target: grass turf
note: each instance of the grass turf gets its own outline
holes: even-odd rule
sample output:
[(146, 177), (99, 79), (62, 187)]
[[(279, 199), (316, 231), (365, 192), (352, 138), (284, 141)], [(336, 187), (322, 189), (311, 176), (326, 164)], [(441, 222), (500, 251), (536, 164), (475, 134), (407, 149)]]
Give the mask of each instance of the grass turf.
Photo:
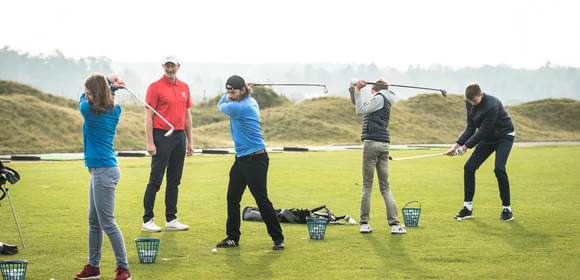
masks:
[[(309, 240), (306, 225), (283, 224), (287, 247), (285, 251), (271, 251), (271, 242), (262, 223), (242, 222), (241, 247), (234, 249), (219, 249), (216, 254), (210, 251), (224, 236), (226, 215), (226, 192), (228, 172), (234, 156), (197, 156), (186, 159), (178, 206), (180, 220), (192, 228), (186, 232), (141, 233), (140, 229), (142, 212), (142, 198), (149, 171), (149, 159), (120, 159), (122, 178), (117, 190), (116, 218), (125, 238), (133, 279), (321, 279), (396, 278), (502, 278), (509, 279), (576, 278), (580, 271), (577, 261), (580, 252), (580, 213), (576, 207), (580, 197), (580, 147), (554, 147), (514, 148), (508, 162), (515, 222), (498, 222), (500, 211), (499, 193), (493, 171), (493, 155), (478, 172), (473, 220), (457, 222), (452, 219), (461, 206), (463, 197), (462, 166), (467, 158), (430, 158), (390, 163), (391, 186), (400, 209), (407, 201), (418, 200), (423, 204), (418, 228), (410, 228), (407, 235), (393, 236), (388, 233), (385, 218), (385, 209), (375, 182), (371, 216), (372, 234), (360, 235), (357, 226), (329, 226), (324, 241)], [(67, 162), (13, 162), (6, 164), (20, 172), (22, 180), (10, 189), (23, 232), (27, 247), (14, 256), (0, 256), (0, 260), (25, 259), (29, 261), (27, 279), (69, 279), (86, 263), (87, 243), (88, 174), (81, 161)], [(351, 214), (358, 219), (361, 182), (361, 151), (270, 154), (269, 195), (276, 208), (312, 208), (326, 203), (336, 214)], [(141, 236), (160, 237), (161, 243), (156, 265), (139, 264), (133, 239)], [(19, 241), (8, 203), (5, 199), (0, 206), (0, 242), (15, 243)], [(114, 260), (109, 241), (104, 241), (101, 267), (102, 279), (113, 278)], [(164, 190), (158, 194), (156, 210), (158, 225), (164, 222)], [(440, 150), (424, 151), (393, 151), (392, 156), (405, 156), (434, 153)], [(256, 205), (247, 190), (241, 206)]]

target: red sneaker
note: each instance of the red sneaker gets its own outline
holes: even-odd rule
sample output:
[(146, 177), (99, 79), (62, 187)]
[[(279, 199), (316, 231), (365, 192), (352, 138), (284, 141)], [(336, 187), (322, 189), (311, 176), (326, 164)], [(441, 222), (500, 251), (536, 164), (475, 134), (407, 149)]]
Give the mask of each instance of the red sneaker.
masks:
[(94, 267), (89, 264), (88, 264), (84, 266), (83, 270), (75, 275), (75, 279), (78, 280), (90, 280), (99, 279), (100, 277), (100, 271), (99, 267)]
[(117, 267), (116, 271), (117, 273), (115, 278), (113, 279), (116, 280), (131, 280), (131, 276), (128, 269), (125, 269), (121, 267)]

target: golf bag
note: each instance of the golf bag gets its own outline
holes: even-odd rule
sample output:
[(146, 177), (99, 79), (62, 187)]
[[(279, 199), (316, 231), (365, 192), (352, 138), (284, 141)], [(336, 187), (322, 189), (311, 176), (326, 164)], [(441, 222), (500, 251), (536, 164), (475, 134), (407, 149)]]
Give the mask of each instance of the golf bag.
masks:
[[(9, 202), (13, 217), (20, 237), (22, 248), (25, 248), (25, 246), (20, 227), (11, 198), (8, 187), (5, 186), (7, 181), (11, 184), (15, 184), (20, 180), (20, 176), (17, 171), (3, 165), (3, 164), (0, 160), (0, 201), (6, 197), (7, 197)], [(4, 244), (1, 249), (2, 253), (6, 252), (14, 254), (18, 251), (17, 250), (16, 246), (13, 246)]]
[[(349, 224), (356, 224), (356, 221), (351, 217), (347, 215), (339, 216), (335, 216), (324, 204), (322, 206), (311, 209), (294, 208), (286, 209), (275, 209), (278, 219), (281, 223), (285, 223), (306, 224), (306, 217), (321, 217), (329, 219), (329, 223), (334, 224), (342, 224), (342, 219)], [(263, 221), (258, 207), (245, 207), (241, 218), (246, 221)]]
[(9, 182), (10, 184), (14, 184), (20, 180), (20, 176), (19, 176), (18, 172), (8, 167), (5, 167), (1, 161), (0, 162), (0, 201), (6, 197), (8, 190), (7, 186), (6, 188), (5, 186), (6, 182)]

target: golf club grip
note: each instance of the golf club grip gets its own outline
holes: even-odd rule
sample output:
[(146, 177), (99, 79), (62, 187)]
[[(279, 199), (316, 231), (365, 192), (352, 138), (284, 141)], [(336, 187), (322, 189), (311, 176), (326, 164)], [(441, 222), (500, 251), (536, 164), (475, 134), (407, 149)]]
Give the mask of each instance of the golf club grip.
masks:
[(165, 123), (171, 127), (171, 130), (174, 130), (174, 126), (169, 122), (159, 113), (152, 107), (146, 102), (140, 98), (130, 90), (129, 89), (125, 87), (124, 89), (132, 95), (141, 102), (155, 114), (162, 119)]

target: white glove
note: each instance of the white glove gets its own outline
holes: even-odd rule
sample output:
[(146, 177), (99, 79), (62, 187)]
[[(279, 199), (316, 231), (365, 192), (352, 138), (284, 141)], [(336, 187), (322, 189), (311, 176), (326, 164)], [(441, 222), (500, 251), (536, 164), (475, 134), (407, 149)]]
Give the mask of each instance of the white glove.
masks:
[(465, 154), (465, 150), (461, 147), (459, 148), (455, 151), (454, 155), (461, 156)]
[(357, 86), (355, 85), (358, 83), (358, 79), (353, 79), (355, 78), (351, 79), (350, 84), (351, 87)]

